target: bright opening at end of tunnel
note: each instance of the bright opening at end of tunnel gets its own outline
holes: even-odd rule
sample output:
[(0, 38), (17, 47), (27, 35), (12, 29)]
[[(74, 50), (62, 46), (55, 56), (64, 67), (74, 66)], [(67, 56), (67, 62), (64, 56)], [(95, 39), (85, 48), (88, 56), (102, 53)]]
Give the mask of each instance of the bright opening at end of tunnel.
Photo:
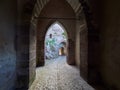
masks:
[(55, 23), (54, 23), (49, 27), (45, 37), (45, 53), (44, 57), (45, 55), (45, 60), (51, 60), (59, 57), (60, 56), (67, 56), (67, 34), (64, 28), (57, 22)]

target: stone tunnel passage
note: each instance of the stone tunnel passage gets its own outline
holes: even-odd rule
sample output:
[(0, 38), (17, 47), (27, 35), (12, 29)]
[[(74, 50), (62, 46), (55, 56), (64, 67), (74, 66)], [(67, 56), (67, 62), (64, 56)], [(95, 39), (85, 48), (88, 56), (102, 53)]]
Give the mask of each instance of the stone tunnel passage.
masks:
[(79, 70), (74, 66), (71, 66), (66, 63), (66, 57), (64, 56), (59, 56), (59, 57), (50, 61), (50, 62), (48, 61), (44, 67), (40, 67), (36, 69), (36, 78), (32, 85), (29, 89), (30, 90), (94, 90), (94, 88), (93, 88), (84, 81), (80, 76)]

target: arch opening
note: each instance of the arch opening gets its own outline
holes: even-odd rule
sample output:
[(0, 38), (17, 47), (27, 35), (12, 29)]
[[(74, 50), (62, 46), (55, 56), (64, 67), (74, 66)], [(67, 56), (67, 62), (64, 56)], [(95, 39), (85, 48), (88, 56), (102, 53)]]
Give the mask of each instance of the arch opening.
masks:
[(48, 29), (45, 36), (44, 47), (44, 57), (45, 63), (47, 60), (51, 60), (59, 57), (60, 56), (66, 56), (67, 58), (68, 54), (68, 49), (67, 51), (68, 43), (68, 37), (67, 33), (65, 29), (59, 22), (56, 22), (52, 24)]

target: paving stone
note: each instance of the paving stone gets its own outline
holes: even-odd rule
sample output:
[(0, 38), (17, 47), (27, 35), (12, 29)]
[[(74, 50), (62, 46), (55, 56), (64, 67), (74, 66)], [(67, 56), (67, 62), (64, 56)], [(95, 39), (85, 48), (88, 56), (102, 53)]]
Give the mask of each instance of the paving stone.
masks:
[(93, 88), (86, 82), (80, 77), (80, 73), (78, 69), (74, 66), (71, 66), (66, 63), (66, 57), (64, 56), (62, 56), (60, 57), (55, 60), (51, 60), (51, 62), (49, 61), (50, 62), (44, 65), (46, 66), (38, 68), (36, 70), (36, 78), (29, 90), (96, 90)]

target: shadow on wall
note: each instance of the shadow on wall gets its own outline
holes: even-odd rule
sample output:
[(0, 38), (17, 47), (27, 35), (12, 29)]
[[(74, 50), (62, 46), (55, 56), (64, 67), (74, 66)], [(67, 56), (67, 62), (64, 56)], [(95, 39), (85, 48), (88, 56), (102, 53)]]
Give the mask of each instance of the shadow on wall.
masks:
[(15, 0), (11, 1), (7, 0), (3, 0), (1, 1), (0, 2), (0, 89), (3, 90), (13, 90), (14, 88), (16, 76), (15, 73), (16, 75), (16, 53), (14, 43), (16, 42), (14, 41), (15, 35), (15, 31), (16, 27), (15, 29), (16, 21), (16, 13), (15, 15), (16, 11), (15, 11), (16, 6), (16, 2)]

